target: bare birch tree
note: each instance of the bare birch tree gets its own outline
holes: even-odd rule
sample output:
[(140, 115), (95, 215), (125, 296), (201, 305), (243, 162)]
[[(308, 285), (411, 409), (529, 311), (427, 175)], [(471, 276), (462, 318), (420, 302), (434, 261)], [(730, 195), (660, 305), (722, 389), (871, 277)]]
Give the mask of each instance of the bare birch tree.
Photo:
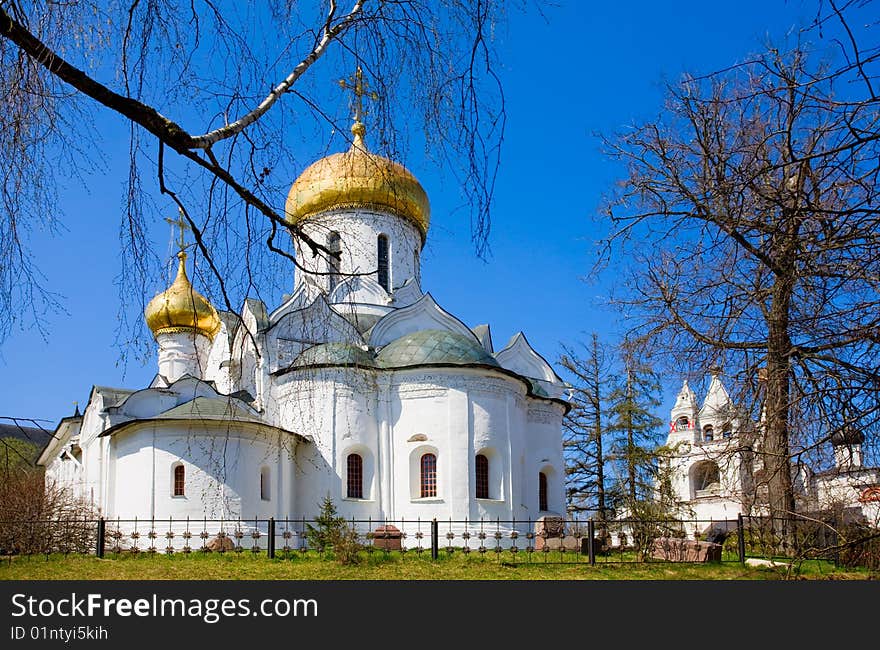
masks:
[(107, 163), (100, 140), (106, 125), (120, 119), (129, 129), (129, 169), (119, 227), (124, 263), (121, 279), (123, 297), (145, 304), (161, 268), (149, 237), (151, 221), (172, 215), (168, 199), (179, 206), (194, 234), (197, 259), (218, 302), (231, 312), (249, 295), (285, 276), (277, 271), (296, 263), (288, 237), (298, 238), (312, 254), (327, 255), (331, 252), (285, 221), (282, 207), (286, 190), (304, 165), (327, 153), (329, 130), (350, 138), (343, 93), (330, 94), (337, 81), (361, 66), (378, 94), (369, 122), (370, 149), (406, 163), (409, 137), (422, 139), (425, 153), (457, 178), (468, 211), (476, 253), (484, 254), (490, 225), (489, 208), (505, 119), (502, 90), (495, 69), (493, 34), (503, 17), (504, 5), (491, 0), (461, 1), (328, 0), (300, 3), (281, 1), (225, 3), (166, 0), (81, 1), (0, 0), (0, 212), (0, 310), (11, 316), (0, 321), (0, 342), (9, 334), (20, 305), (30, 305), (30, 322), (42, 323), (46, 311), (58, 308), (58, 298), (40, 275), (40, 253), (30, 249), (30, 232), (62, 225), (56, 189), (60, 177), (72, 178)]

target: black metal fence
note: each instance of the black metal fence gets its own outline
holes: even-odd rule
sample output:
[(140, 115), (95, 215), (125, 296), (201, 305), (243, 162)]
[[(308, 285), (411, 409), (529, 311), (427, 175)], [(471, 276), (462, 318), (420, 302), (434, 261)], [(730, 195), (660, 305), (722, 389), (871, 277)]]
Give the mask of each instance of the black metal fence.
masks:
[[(856, 555), (877, 559), (879, 530), (865, 532), (861, 546), (857, 535), (842, 536), (840, 527), (814, 519), (741, 516), (734, 520), (650, 520), (628, 519), (606, 521), (553, 518), (534, 520), (393, 520), (355, 519), (338, 520), (358, 553), (439, 558), (456, 555), (515, 563), (717, 562), (744, 562), (750, 558), (823, 559), (839, 562), (842, 554), (857, 549)], [(90, 553), (102, 557), (130, 554), (165, 554), (221, 553), (262, 555), (272, 558), (312, 555), (333, 556), (333, 543), (323, 543), (320, 520), (302, 517), (278, 519), (76, 519), (0, 522), (0, 554), (15, 555)]]

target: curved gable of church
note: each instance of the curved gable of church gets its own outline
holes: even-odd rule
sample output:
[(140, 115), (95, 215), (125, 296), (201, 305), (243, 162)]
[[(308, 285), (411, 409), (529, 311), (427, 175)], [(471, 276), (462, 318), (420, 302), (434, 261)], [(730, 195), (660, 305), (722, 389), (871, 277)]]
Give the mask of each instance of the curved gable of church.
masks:
[(266, 331), (266, 346), (268, 354), (270, 373), (291, 365), (298, 356), (307, 348), (324, 343), (346, 343), (356, 345), (363, 344), (363, 340), (356, 328), (343, 317), (331, 308), (326, 299), (321, 294), (310, 305), (303, 309), (285, 314)]
[(49, 436), (45, 444), (36, 461), (36, 465), (45, 467), (52, 463), (54, 459), (62, 454), (70, 441), (79, 437), (81, 430), (83, 419), (81, 415), (67, 417), (62, 419), (57, 426), (53, 434)]
[(211, 383), (189, 376), (185, 376), (168, 387), (151, 387), (134, 392), (118, 405), (112, 408), (112, 413), (133, 419), (143, 419), (153, 417), (186, 402), (201, 397), (217, 397), (218, 393)]
[(387, 306), (391, 301), (389, 294), (374, 279), (364, 276), (353, 276), (339, 283), (330, 294), (328, 300), (331, 304), (342, 303), (356, 303)]
[(399, 288), (395, 290), (392, 297), (394, 307), (401, 308), (409, 306), (417, 302), (422, 298), (424, 294), (415, 278), (408, 278)]
[(245, 325), (251, 330), (255, 332), (261, 331), (265, 329), (269, 326), (269, 321), (266, 310), (265, 304), (261, 301), (256, 299), (249, 298), (245, 300), (242, 310), (242, 319)]
[(485, 350), (490, 354), (494, 354), (494, 348), (491, 335), (491, 330), (489, 324), (480, 324), (471, 329), (472, 331), (478, 339)]
[[(228, 358), (241, 362), (246, 357), (256, 358), (257, 354), (255, 342), (263, 331), (270, 327), (270, 318), (267, 314), (265, 304), (261, 301), (254, 299), (246, 299), (244, 303), (240, 317), (231, 338)], [(276, 310), (273, 315), (279, 311)]]
[(309, 306), (318, 296), (322, 292), (312, 284), (308, 283), (304, 283), (297, 287), (293, 294), (288, 296), (279, 306), (268, 315), (266, 328), (271, 327), (277, 323), (287, 314), (301, 310)]
[(429, 292), (420, 299), (411, 305), (392, 311), (377, 322), (370, 332), (370, 345), (378, 349), (400, 338), (405, 335), (424, 330), (444, 330), (459, 334), (479, 344), (478, 340), (472, 331), (459, 320), (441, 308), (434, 300)]
[(506, 347), (494, 355), (501, 366), (525, 377), (541, 380), (552, 384), (561, 383), (560, 379), (546, 360), (531, 347), (523, 333), (519, 332), (511, 339)]

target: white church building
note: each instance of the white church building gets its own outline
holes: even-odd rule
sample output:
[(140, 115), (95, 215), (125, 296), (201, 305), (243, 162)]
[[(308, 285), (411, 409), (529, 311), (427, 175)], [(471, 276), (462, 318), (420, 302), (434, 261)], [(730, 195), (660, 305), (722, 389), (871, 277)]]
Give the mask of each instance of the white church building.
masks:
[[(767, 512), (766, 474), (756, 450), (761, 444), (761, 425), (744, 416), (732, 400), (718, 372), (713, 370), (706, 395), (701, 404), (686, 379), (670, 412), (670, 427), (665, 446), (672, 451), (669, 464), (673, 493), (682, 507), (682, 517), (699, 521), (698, 529), (702, 529), (708, 521), (731, 521), (739, 515), (761, 515)], [(833, 465), (819, 473), (804, 464), (793, 463), (792, 478), (798, 512), (809, 513), (836, 510), (846, 511), (849, 516), (875, 526), (880, 526), (880, 467), (865, 467), (862, 450), (863, 436), (859, 431), (836, 431), (828, 440), (833, 450)]]
[(158, 372), (148, 387), (128, 389), (93, 386), (83, 413), (63, 419), (39, 458), (49, 479), (71, 486), (106, 518), (311, 518), (318, 514), (321, 502), (329, 494), (341, 515), (356, 519), (527, 520), (565, 512), (562, 419), (568, 408), (564, 383), (521, 332), (497, 350), (487, 324), (470, 327), (447, 311), (421, 285), (420, 254), (429, 230), (430, 204), (422, 186), (406, 168), (367, 150), (362, 122), (355, 121), (351, 148), (316, 161), (291, 185), (286, 204), (286, 219), (339, 256), (315, 255), (300, 243), (296, 249), (297, 268), (292, 294), (273, 308), (248, 298), (238, 314), (216, 310), (188, 280), (185, 249), (181, 248), (176, 280), (150, 302), (144, 315), (158, 345)]
[(672, 451), (669, 468), (672, 490), (679, 502), (687, 506), (689, 518), (700, 520), (729, 520), (746, 511), (743, 504), (748, 487), (746, 483), (751, 472), (750, 459), (741, 449), (740, 440), (750, 432), (747, 428), (751, 423), (741, 417), (734, 407), (729, 395), (718, 374), (713, 374), (703, 403), (699, 404), (695, 393), (685, 379), (670, 413), (670, 427), (665, 446)]

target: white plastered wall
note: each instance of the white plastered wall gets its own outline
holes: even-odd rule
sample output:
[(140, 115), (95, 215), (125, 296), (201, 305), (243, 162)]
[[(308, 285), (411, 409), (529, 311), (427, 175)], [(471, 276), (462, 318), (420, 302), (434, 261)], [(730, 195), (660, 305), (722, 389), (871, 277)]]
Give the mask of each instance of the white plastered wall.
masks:
[[(377, 238), (381, 233), (389, 237), (389, 293), (418, 273), (418, 259), (422, 246), (421, 234), (416, 227), (407, 220), (392, 214), (364, 209), (340, 209), (307, 219), (301, 225), (307, 235), (321, 244), (326, 244), (331, 232), (338, 232), (341, 238), (341, 256), (339, 270), (341, 275), (355, 273), (372, 273), (371, 277), (376, 281), (377, 257)], [(331, 270), (325, 254), (312, 255), (311, 250), (296, 243), (296, 256), (306, 271), (296, 270), (295, 289), (308, 280), (327, 291), (330, 285), (327, 274)]]
[[(295, 451), (295, 439), (290, 435), (270, 428), (241, 423), (213, 423), (152, 422), (128, 431), (123, 430), (111, 436), (115, 470), (108, 497), (107, 517), (172, 518), (263, 518), (283, 516), (292, 506), (294, 484), (290, 479)], [(173, 467), (181, 463), (185, 469), (185, 496), (174, 496)], [(269, 500), (263, 500), (260, 491), (260, 475), (263, 467), (269, 470)]]

